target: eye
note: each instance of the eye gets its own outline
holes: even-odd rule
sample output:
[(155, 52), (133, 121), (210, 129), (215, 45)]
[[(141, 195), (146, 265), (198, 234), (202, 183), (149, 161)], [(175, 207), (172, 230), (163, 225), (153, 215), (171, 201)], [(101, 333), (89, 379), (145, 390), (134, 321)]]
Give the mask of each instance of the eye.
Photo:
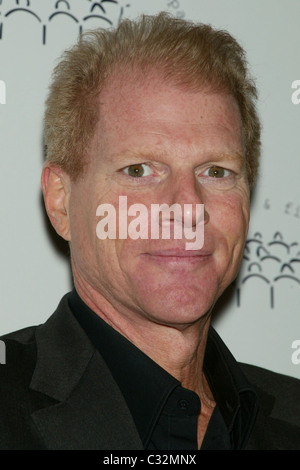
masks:
[(205, 177), (206, 176), (208, 176), (212, 178), (224, 178), (229, 176), (232, 174), (231, 171), (228, 170), (221, 167), (215, 166), (213, 166), (209, 168), (204, 172)]
[(144, 164), (133, 164), (135, 165), (131, 165), (123, 169), (124, 172), (129, 176), (137, 178), (137, 177), (150, 176), (152, 173), (152, 171), (148, 165)]

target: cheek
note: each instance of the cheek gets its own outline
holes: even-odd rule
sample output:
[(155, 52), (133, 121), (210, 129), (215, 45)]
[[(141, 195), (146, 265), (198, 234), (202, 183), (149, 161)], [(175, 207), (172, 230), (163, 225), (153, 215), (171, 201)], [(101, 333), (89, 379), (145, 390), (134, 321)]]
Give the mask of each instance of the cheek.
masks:
[(214, 198), (213, 202), (206, 206), (209, 216), (209, 220), (214, 227), (218, 227), (221, 232), (231, 238), (238, 237), (242, 239), (246, 237), (248, 231), (249, 219), (249, 201), (247, 197), (242, 197), (238, 194), (226, 194), (224, 193), (219, 196)]
[(96, 230), (97, 223), (99, 218), (96, 215), (96, 198), (92, 198), (88, 191), (74, 191), (70, 201), (70, 214), (71, 244), (70, 242), (72, 256), (73, 260), (87, 269), (91, 269), (91, 268), (95, 261), (95, 253), (98, 248), (98, 244), (99, 240), (97, 239)]
[(86, 243), (88, 246), (90, 243), (90, 241), (93, 230), (96, 226), (96, 213), (93, 214), (89, 204), (86, 204), (74, 201), (73, 207), (71, 207), (70, 216), (71, 237), (71, 241), (75, 244), (82, 244)]

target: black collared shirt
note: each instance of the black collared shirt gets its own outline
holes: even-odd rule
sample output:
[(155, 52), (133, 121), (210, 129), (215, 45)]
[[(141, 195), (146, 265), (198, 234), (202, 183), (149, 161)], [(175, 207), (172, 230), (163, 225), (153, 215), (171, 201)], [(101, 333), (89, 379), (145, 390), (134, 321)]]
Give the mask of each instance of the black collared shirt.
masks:
[[(74, 288), (69, 297), (70, 307), (78, 321), (107, 364), (126, 401), (135, 423), (145, 450), (197, 450), (197, 428), (198, 416), (201, 410), (201, 403), (197, 394), (181, 386), (180, 382), (169, 374), (122, 335), (112, 328), (89, 308), (81, 299)], [(256, 413), (256, 396), (251, 386), (245, 378), (236, 362), (213, 328), (210, 328), (204, 362), (204, 372), (216, 402), (202, 445), (200, 450), (240, 449), (244, 447), (252, 427)]]

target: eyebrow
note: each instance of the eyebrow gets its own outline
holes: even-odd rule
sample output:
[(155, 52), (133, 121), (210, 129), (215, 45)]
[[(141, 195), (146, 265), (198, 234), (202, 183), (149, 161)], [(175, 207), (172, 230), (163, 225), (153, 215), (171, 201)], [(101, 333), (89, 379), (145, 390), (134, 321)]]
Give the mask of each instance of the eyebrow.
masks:
[(231, 153), (223, 153), (217, 154), (212, 156), (212, 160), (222, 160), (224, 159), (232, 161), (240, 161), (241, 163), (245, 163), (245, 159), (244, 155), (239, 152), (235, 152)]
[[(137, 149), (127, 150), (123, 152), (119, 152), (111, 155), (110, 158), (115, 161), (122, 162), (123, 159), (125, 163), (128, 163), (128, 159), (141, 162), (145, 162), (149, 160), (158, 160), (167, 158), (169, 154), (166, 152), (158, 149), (157, 151), (149, 150), (140, 148), (142, 149)], [(230, 161), (237, 161), (241, 164), (245, 164), (245, 159), (244, 155), (237, 151), (230, 153), (215, 153), (207, 154), (204, 160), (219, 161), (225, 160)]]
[(149, 159), (152, 160), (156, 160), (161, 158), (165, 158), (168, 154), (164, 151), (158, 150), (154, 152), (152, 151), (154, 150), (140, 149), (133, 149), (131, 150), (127, 150), (123, 152), (113, 153), (110, 157), (112, 160), (119, 161), (125, 160), (132, 159), (140, 161), (142, 160), (145, 161)]

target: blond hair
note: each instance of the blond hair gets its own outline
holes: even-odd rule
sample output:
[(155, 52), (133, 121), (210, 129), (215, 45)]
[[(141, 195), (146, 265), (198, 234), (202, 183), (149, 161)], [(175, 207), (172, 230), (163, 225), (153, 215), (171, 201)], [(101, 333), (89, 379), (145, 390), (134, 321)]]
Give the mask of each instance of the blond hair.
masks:
[(249, 186), (253, 187), (257, 176), (260, 147), (260, 124), (256, 109), (257, 92), (254, 82), (250, 77), (244, 51), (238, 43), (228, 32), (215, 29), (208, 25), (194, 23), (172, 17), (165, 13), (154, 16), (141, 16), (136, 22), (125, 18), (116, 29), (109, 30), (101, 29), (83, 34), (76, 45), (66, 52), (54, 70), (52, 82), (47, 100), (44, 121), (44, 136), (47, 159), (63, 168), (75, 180), (83, 171), (87, 162), (88, 147), (101, 111), (96, 99), (107, 80), (116, 69), (144, 71), (158, 70), (166, 81), (193, 91), (198, 91), (204, 87), (217, 91), (231, 94), (236, 100), (240, 110), (243, 128), (245, 155)]

